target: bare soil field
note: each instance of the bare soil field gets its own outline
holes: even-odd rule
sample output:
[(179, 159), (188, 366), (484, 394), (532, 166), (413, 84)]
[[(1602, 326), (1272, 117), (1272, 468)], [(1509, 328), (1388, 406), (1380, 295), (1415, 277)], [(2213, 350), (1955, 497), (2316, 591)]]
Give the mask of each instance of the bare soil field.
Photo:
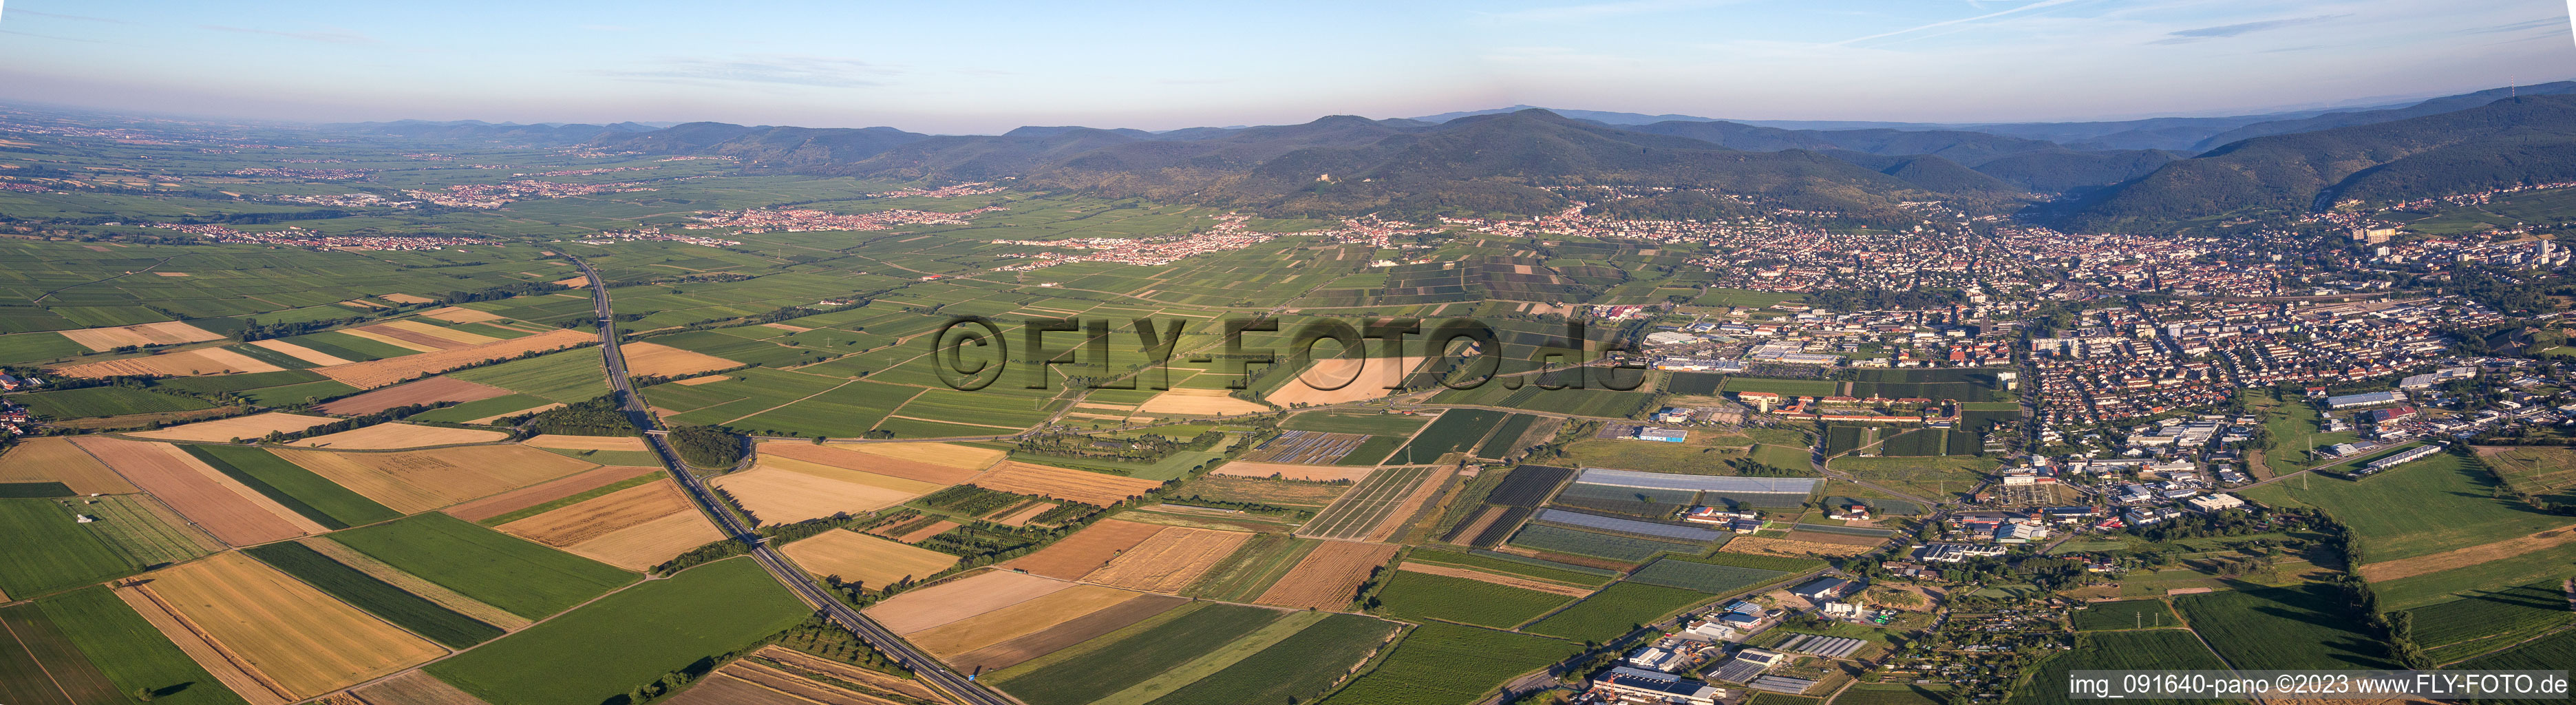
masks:
[(208, 640), (204, 634), (184, 621), (152, 593), (141, 587), (115, 588), (114, 593), (225, 687), (252, 705), (282, 705), (294, 699), (280, 692), (280, 688), (248, 668), (245, 661)]
[(857, 470), (911, 480), (949, 485), (966, 482), (979, 473), (980, 467), (933, 463), (875, 453), (873, 445), (822, 445), (792, 442), (761, 442), (756, 451), (764, 456), (786, 458), (846, 469)]
[(189, 623), (296, 699), (307, 698), (394, 673), (447, 653), (439, 647), (345, 604), (240, 553), (222, 553), (151, 574), (146, 588)]
[(478, 521), (558, 500), (619, 482), (636, 476), (660, 472), (662, 468), (631, 466), (605, 466), (544, 483), (448, 507), (444, 511), (452, 516), (469, 521)]
[(532, 620), (479, 601), (425, 579), (403, 571), (355, 549), (325, 537), (307, 537), (297, 542), (342, 564), (463, 615), (508, 630), (515, 630), (532, 624)]
[(418, 425), (396, 422), (391, 422), (294, 441), (289, 446), (346, 450), (392, 450), (463, 444), (488, 443), (506, 440), (510, 434), (498, 431)]
[(1279, 477), (1283, 479), (1311, 481), (1357, 481), (1365, 479), (1374, 469), (1367, 467), (1304, 465), (1276, 463), (1234, 461), (1226, 463), (1213, 470), (1211, 474), (1237, 477), (1260, 478)]
[(1135, 592), (1093, 585), (1079, 585), (929, 629), (905, 634), (907, 641), (936, 655), (944, 657), (961, 654), (1018, 638), (1112, 606), (1138, 596)]
[(1399, 570), (1426, 574), (1461, 578), (1505, 586), (1576, 597), (1581, 597), (1593, 593), (1593, 588), (1561, 584), (1452, 566), (1408, 562), (1399, 565)]
[(1748, 536), (1739, 536), (1725, 543), (1721, 550), (1729, 552), (1797, 557), (1860, 555), (1873, 549), (1869, 546), (1795, 541), (1783, 539)]
[(511, 394), (510, 390), (453, 378), (439, 376), (402, 384), (328, 402), (314, 408), (326, 413), (351, 416), (370, 414), (398, 407), (447, 401), (468, 402)]
[(520, 442), (524, 445), (540, 448), (567, 450), (619, 451), (649, 452), (649, 448), (642, 438), (631, 436), (586, 436), (549, 434), (533, 436)]
[(354, 361), (327, 354), (287, 341), (276, 339), (265, 339), (248, 343), (251, 345), (281, 353), (318, 366), (328, 366), (350, 364)]
[(345, 384), (364, 389), (385, 386), (425, 374), (441, 372), (488, 360), (513, 358), (526, 352), (559, 350), (595, 341), (596, 337), (591, 332), (575, 330), (555, 330), (547, 332), (484, 344), (319, 369), (321, 373)]
[(323, 527), (244, 486), (170, 445), (93, 436), (76, 439), (75, 444), (183, 515), (190, 522), (227, 544), (241, 546), (289, 539), (323, 531)]
[(991, 518), (994, 522), (1008, 526), (1017, 527), (1026, 526), (1028, 522), (1037, 516), (1062, 505), (1054, 502), (1033, 502), (1021, 508), (1004, 515)]
[(217, 340), (223, 336), (186, 323), (176, 321), (113, 327), (78, 329), (58, 331), (65, 337), (94, 351), (105, 351), (128, 345), (166, 345)]
[(786, 545), (782, 550), (808, 571), (819, 576), (839, 575), (842, 579), (874, 587), (882, 587), (908, 578), (925, 579), (956, 564), (959, 560), (956, 556), (914, 547), (886, 539), (846, 530), (834, 530)]
[(137, 437), (204, 442), (227, 442), (237, 438), (258, 439), (272, 432), (293, 433), (338, 420), (328, 417), (270, 412), (201, 422), (129, 434)]
[(1253, 602), (1289, 607), (1321, 609), (1341, 609), (1350, 605), (1360, 584), (1367, 580), (1373, 569), (1386, 563), (1396, 552), (1394, 545), (1339, 541), (1326, 541), (1319, 545)]
[(657, 375), (674, 377), (702, 373), (742, 366), (743, 363), (692, 351), (645, 342), (641, 343), (627, 343), (621, 346), (621, 352), (625, 355), (630, 374), (641, 376)]
[(1232, 415), (1269, 412), (1270, 408), (1263, 405), (1226, 396), (1227, 390), (1207, 389), (1171, 389), (1149, 399), (1138, 407), (1138, 412), (1145, 414), (1194, 415)]
[[(1298, 378), (1267, 395), (1264, 400), (1283, 408), (1298, 403), (1318, 405), (1338, 404), (1385, 396), (1392, 393), (1385, 387), (1400, 380), (1407, 371), (1423, 362), (1423, 358), (1405, 357), (1396, 359), (1378, 358), (1361, 359), (1343, 358), (1319, 360), (1299, 374)], [(1318, 389), (1339, 385), (1336, 389)]]
[(2503, 541), (2467, 547), (2423, 556), (2364, 564), (2357, 570), (2366, 581), (2375, 582), (2405, 578), (2506, 559), (2545, 549), (2576, 542), (2576, 527), (2563, 527)]
[(483, 311), (455, 306), (451, 306), (419, 313), (419, 316), (452, 323), (476, 323), (502, 320), (501, 316)]
[(973, 480), (978, 487), (1035, 496), (1041, 496), (1102, 506), (1109, 506), (1160, 487), (1160, 481), (1126, 477), (1012, 461), (1007, 461)]
[(925, 588), (910, 590), (871, 606), (863, 611), (886, 628), (899, 634), (918, 632), (1033, 599), (1075, 586), (1075, 583), (1004, 570), (987, 570)]
[(957, 669), (970, 672), (980, 669), (987, 672), (1010, 667), (1113, 632), (1188, 603), (1188, 598), (1151, 594), (1144, 594), (1029, 634), (944, 659)]
[(1251, 533), (1169, 526), (1121, 554), (1106, 565), (1085, 577), (1086, 582), (1147, 592), (1178, 593), (1231, 554), (1251, 537)]
[(486, 445), (387, 453), (341, 452), (277, 448), (273, 453), (382, 504), (407, 514), (428, 511), (568, 476), (594, 468), (595, 464), (535, 449), (509, 445)]
[(940, 485), (838, 468), (785, 458), (763, 457), (753, 469), (721, 476), (711, 482), (725, 491), (763, 523), (791, 523), (838, 513), (871, 511), (891, 506), (939, 489)]
[(26, 438), (0, 457), (0, 482), (60, 482), (80, 494), (116, 494), (136, 492), (136, 488), (111, 469), (62, 437)]
[(75, 378), (98, 378), (120, 376), (195, 376), (240, 373), (273, 372), (283, 368), (231, 351), (211, 347), (149, 356), (78, 364), (57, 368), (58, 373)]
[(412, 671), (350, 691), (365, 705), (487, 705), (483, 701), (439, 680), (423, 671)]
[(641, 571), (680, 553), (723, 538), (686, 497), (673, 479), (664, 479), (614, 492), (496, 527), (502, 531), (623, 568)]
[(1003, 567), (1024, 570), (1034, 574), (1070, 580), (1079, 579), (1102, 567), (1123, 552), (1141, 543), (1166, 527), (1116, 519), (1106, 519), (1035, 552), (1004, 563)]

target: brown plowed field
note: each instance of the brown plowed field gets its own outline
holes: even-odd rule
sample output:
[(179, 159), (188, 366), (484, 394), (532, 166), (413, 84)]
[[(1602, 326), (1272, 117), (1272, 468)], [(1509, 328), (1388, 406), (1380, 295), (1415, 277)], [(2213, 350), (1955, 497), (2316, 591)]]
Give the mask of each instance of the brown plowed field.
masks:
[(1126, 627), (1189, 602), (1187, 598), (1162, 595), (1146, 594), (1015, 639), (998, 643), (944, 659), (957, 669), (968, 672), (997, 670), (1010, 667), (1040, 656), (1058, 651)]
[(621, 351), (625, 356), (630, 374), (640, 376), (683, 376), (743, 366), (739, 362), (683, 349), (650, 343), (628, 343), (621, 346)]
[(1320, 609), (1340, 609), (1348, 606), (1356, 596), (1358, 586), (1367, 580), (1373, 569), (1386, 563), (1397, 551), (1394, 545), (1330, 541), (1319, 545), (1254, 602), (1279, 606)]
[(323, 412), (338, 415), (364, 415), (398, 407), (447, 401), (466, 402), (502, 396), (513, 393), (505, 389), (463, 380), (440, 376), (394, 386), (337, 400), (314, 407)]
[(204, 635), (183, 621), (143, 587), (114, 589), (114, 593), (225, 687), (253, 705), (281, 705), (291, 700), (244, 666), (240, 660), (206, 639)]
[(164, 345), (217, 340), (224, 336), (181, 322), (163, 322), (127, 326), (81, 329), (58, 331), (65, 337), (94, 351), (104, 351), (127, 345)]
[(318, 369), (323, 374), (343, 383), (363, 389), (385, 386), (427, 373), (442, 372), (486, 360), (513, 358), (526, 352), (559, 350), (595, 341), (596, 337), (591, 331), (555, 330), (549, 332), (477, 345)]
[(1134, 597), (1139, 593), (1092, 585), (1080, 585), (926, 630), (905, 634), (906, 641), (941, 657), (961, 654), (1018, 638), (1087, 614), (1105, 609)]
[(967, 577), (924, 588), (907, 591), (864, 609), (865, 613), (898, 634), (909, 634), (957, 621), (1073, 587), (1074, 583), (1004, 570), (987, 570)]
[(61, 482), (79, 494), (118, 494), (138, 491), (135, 487), (106, 466), (62, 437), (27, 438), (0, 457), (0, 482)]
[(254, 439), (262, 438), (273, 431), (293, 433), (338, 420), (327, 417), (270, 412), (180, 425), (157, 430), (132, 433), (127, 435), (149, 438), (209, 442), (226, 442), (235, 438)]
[(498, 431), (430, 426), (391, 422), (306, 439), (286, 444), (301, 447), (347, 450), (391, 450), (465, 444), (488, 443), (506, 440), (510, 434)]
[(1500, 585), (1576, 597), (1586, 596), (1594, 591), (1590, 588), (1561, 584), (1444, 565), (1405, 562), (1399, 565), (1399, 570), (1426, 574), (1461, 578)]
[(1235, 461), (1226, 463), (1212, 472), (1216, 475), (1253, 478), (1269, 478), (1275, 475), (1287, 480), (1321, 481), (1349, 480), (1355, 482), (1366, 478), (1374, 469), (1366, 467), (1328, 466)]
[(439, 680), (423, 671), (412, 671), (350, 691), (368, 705), (487, 705), (484, 701)]
[(1004, 567), (1025, 570), (1031, 573), (1068, 580), (1078, 579), (1100, 568), (1122, 552), (1137, 545), (1167, 527), (1108, 518), (1040, 550), (1005, 563)]
[(806, 570), (818, 576), (838, 575), (845, 581), (858, 582), (864, 586), (879, 588), (891, 585), (906, 578), (925, 579), (953, 566), (959, 561), (958, 557), (852, 531), (834, 530), (788, 544), (781, 550)]
[(535, 436), (521, 441), (523, 445), (541, 448), (567, 450), (625, 451), (648, 452), (649, 448), (641, 438), (630, 436), (588, 436), (547, 434)]
[(387, 453), (338, 452), (279, 448), (273, 453), (395, 510), (410, 513), (432, 510), (567, 476), (593, 468), (594, 464), (540, 450), (511, 445), (487, 445)]
[(317, 366), (326, 366), (350, 364), (354, 361), (323, 353), (304, 346), (277, 339), (265, 339), (248, 343), (251, 345), (284, 354)]
[(320, 526), (223, 475), (170, 445), (93, 436), (73, 440), (78, 445), (221, 541), (238, 546), (285, 540), (323, 531)]
[(2559, 528), (2540, 532), (2522, 537), (2417, 557), (2363, 564), (2358, 571), (2367, 581), (2376, 582), (2416, 576), (2510, 558), (2576, 541), (2576, 528)]
[(55, 370), (63, 375), (80, 378), (97, 378), (117, 376), (198, 376), (237, 373), (275, 372), (281, 368), (245, 355), (215, 347), (140, 357), (69, 365)]
[(1109, 506), (1160, 487), (1162, 483), (1158, 481), (1126, 477), (1011, 461), (1007, 461), (973, 480), (979, 487), (1027, 495), (1042, 496), (1103, 506)]
[(308, 698), (399, 671), (445, 654), (444, 650), (236, 552), (218, 554), (151, 574), (146, 588), (214, 642), (246, 661), (250, 668), (279, 685), (291, 698)]
[(829, 466), (868, 472), (906, 479), (949, 485), (967, 482), (978, 474), (978, 469), (903, 459), (859, 450), (867, 446), (835, 446), (790, 442), (762, 442), (756, 450), (762, 455), (793, 459)]
[(1251, 533), (1183, 527), (1168, 527), (1123, 553), (1085, 578), (1087, 582), (1148, 592), (1177, 593), (1224, 559), (1251, 537)]
[(469, 521), (479, 521), (575, 495), (641, 475), (662, 472), (661, 468), (631, 466), (606, 466), (549, 482), (449, 507), (443, 511), (452, 516)]

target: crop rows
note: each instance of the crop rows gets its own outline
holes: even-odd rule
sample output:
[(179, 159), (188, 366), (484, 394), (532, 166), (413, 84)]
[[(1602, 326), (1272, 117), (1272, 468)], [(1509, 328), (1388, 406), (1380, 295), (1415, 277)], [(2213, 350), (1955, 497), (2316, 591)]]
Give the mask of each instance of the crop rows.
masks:
[(352, 605), (427, 638), (453, 648), (463, 648), (501, 636), (503, 630), (448, 609), (329, 558), (299, 543), (280, 542), (249, 548), (244, 552)]

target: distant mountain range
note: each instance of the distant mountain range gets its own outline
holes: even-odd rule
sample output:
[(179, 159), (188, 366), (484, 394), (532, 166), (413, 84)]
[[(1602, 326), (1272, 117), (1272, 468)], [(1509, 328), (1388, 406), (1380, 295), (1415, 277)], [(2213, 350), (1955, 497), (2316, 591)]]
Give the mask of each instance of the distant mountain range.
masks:
[[(1335, 115), (1298, 125), (1190, 128), (1160, 132), (1068, 126), (1024, 126), (1001, 135), (933, 136), (890, 128), (808, 128), (699, 122), (666, 126), (398, 121), (327, 126), (364, 135), (736, 157), (746, 172), (840, 175), (927, 181), (984, 181), (1016, 176), (1023, 186), (1256, 209), (1282, 215), (1552, 210), (1569, 200), (1557, 192), (1594, 186), (1680, 186), (1755, 196), (1786, 206), (1895, 218), (1901, 201), (1940, 199), (1979, 212), (2003, 212), (2053, 200), (2046, 212), (2073, 227), (2157, 228), (2245, 210), (2297, 210), (2340, 198), (2393, 199), (2557, 178), (2576, 158), (2560, 155), (2576, 132), (2576, 81), (2487, 91), (2369, 109), (2211, 118), (2157, 118), (2116, 122), (1947, 125), (1848, 123), (1756, 123), (1681, 116), (1526, 108), (1379, 120)], [(1621, 210), (1642, 218), (1725, 211), (1725, 199), (1675, 197), (1642, 200)]]

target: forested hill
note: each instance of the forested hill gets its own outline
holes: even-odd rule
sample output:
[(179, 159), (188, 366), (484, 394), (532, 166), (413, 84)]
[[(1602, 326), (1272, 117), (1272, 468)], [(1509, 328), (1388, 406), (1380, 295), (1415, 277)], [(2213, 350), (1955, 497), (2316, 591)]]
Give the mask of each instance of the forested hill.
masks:
[(2345, 199), (2381, 202), (2470, 192), (2522, 184), (2576, 179), (2576, 96), (2548, 95), (2511, 98), (2460, 111), (2373, 124), (2246, 139), (2190, 159), (2172, 162), (2133, 182), (2100, 192), (2075, 209), (2065, 225), (2084, 230), (2158, 230), (2195, 220), (2241, 213), (2300, 212)]

